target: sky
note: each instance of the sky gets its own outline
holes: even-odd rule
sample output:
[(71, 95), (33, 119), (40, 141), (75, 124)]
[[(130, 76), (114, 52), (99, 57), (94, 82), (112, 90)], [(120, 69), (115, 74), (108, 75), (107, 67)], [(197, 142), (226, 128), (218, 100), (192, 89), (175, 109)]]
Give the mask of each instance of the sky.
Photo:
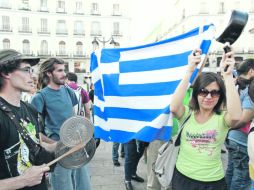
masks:
[(169, 1), (171, 0), (131, 0), (133, 1), (131, 7), (131, 14), (133, 18), (132, 23), (132, 32), (131, 30), (132, 36), (131, 42), (133, 45), (140, 44), (144, 44), (143, 40), (152, 32), (154, 28), (160, 24), (160, 22), (166, 19), (168, 14), (169, 6)]

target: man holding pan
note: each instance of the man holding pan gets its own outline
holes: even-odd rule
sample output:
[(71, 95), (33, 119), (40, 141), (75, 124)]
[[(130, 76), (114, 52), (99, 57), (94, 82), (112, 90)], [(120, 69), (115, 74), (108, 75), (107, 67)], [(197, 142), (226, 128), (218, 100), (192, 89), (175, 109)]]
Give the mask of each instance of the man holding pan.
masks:
[(0, 131), (0, 190), (12, 190), (16, 189), (29, 190), (46, 190), (47, 188), (44, 172), (48, 172), (50, 168), (44, 164), (49, 162), (54, 159), (54, 155), (49, 151), (53, 151), (57, 144), (49, 144), (45, 142), (40, 142), (38, 135), (40, 131), (39, 129), (38, 112), (30, 105), (20, 100), (21, 98), (21, 92), (29, 92), (33, 87), (33, 81), (32, 77), (33, 71), (32, 67), (38, 63), (40, 59), (35, 57), (27, 57), (12, 49), (0, 50)]
[[(65, 68), (65, 64), (63, 60), (56, 58), (50, 58), (41, 64), (39, 71), (38, 84), (41, 89), (34, 97), (31, 103), (36, 107), (37, 111), (41, 113), (44, 119), (45, 123), (45, 131), (47, 136), (51, 139), (55, 141), (59, 141), (60, 139), (59, 135), (60, 131), (60, 128), (64, 122), (75, 114), (73, 108), (78, 102), (77, 98), (74, 91), (63, 84), (65, 84), (66, 74), (64, 70)], [(50, 178), (51, 185), (53, 190), (90, 190), (90, 177), (88, 173), (87, 166), (85, 166), (75, 169), (67, 169), (63, 167), (59, 164), (57, 164), (53, 173), (51, 173)]]

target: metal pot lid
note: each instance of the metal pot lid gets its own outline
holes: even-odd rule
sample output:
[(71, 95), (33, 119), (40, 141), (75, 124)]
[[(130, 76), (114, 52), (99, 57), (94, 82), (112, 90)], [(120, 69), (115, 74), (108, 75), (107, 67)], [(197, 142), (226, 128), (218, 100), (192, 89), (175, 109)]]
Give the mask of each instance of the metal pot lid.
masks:
[(93, 124), (87, 119), (83, 116), (73, 116), (65, 121), (62, 125), (60, 129), (60, 139), (63, 144), (68, 147), (73, 147), (78, 144), (83, 143), (85, 144), (89, 142), (93, 135), (94, 129)]
[[(69, 155), (58, 161), (59, 164), (63, 167), (67, 169), (74, 169), (79, 168), (88, 163), (93, 157), (95, 153), (96, 149), (96, 144), (94, 138), (91, 138), (89, 142), (87, 143), (85, 147)], [(65, 146), (60, 140), (57, 144), (56, 151), (55, 153), (56, 157), (59, 157), (72, 148)]]

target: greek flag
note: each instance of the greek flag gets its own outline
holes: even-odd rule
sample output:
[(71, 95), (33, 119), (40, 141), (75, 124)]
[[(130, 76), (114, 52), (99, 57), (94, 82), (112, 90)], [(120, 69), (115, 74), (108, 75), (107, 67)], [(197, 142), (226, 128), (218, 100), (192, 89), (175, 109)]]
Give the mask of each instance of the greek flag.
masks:
[[(170, 113), (170, 107), (171, 97), (186, 71), (188, 62), (188, 56), (195, 48), (202, 48), (202, 58), (204, 61), (214, 35), (214, 25), (211, 24), (196, 28), (184, 34), (158, 42), (136, 47), (124, 48), (100, 49), (91, 54), (91, 68), (92, 78), (95, 88), (94, 95), (94, 114), (95, 136), (104, 140), (123, 143), (128, 141), (134, 139), (150, 142), (156, 139), (166, 141), (171, 137), (172, 125), (172, 117)], [(197, 74), (202, 64), (200, 64), (191, 78), (191, 82)]]

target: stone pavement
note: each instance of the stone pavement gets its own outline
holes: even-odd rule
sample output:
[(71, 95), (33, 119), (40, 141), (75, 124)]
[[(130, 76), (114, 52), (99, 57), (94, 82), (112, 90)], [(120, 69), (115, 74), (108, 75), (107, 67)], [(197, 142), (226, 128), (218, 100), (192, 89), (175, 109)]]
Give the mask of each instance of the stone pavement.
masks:
[[(123, 165), (124, 163), (124, 159), (120, 158), (119, 159), (120, 164), (121, 162), (121, 167), (115, 167), (112, 162), (112, 144), (111, 142), (107, 142), (101, 141), (100, 145), (96, 151), (95, 155), (91, 162), (89, 164), (90, 171), (91, 177), (92, 190), (125, 190), (124, 179), (124, 169)], [(135, 190), (145, 190), (146, 188), (147, 177), (146, 176), (146, 165), (144, 161), (143, 156), (139, 162), (137, 174), (139, 175), (145, 179), (145, 183), (138, 183), (134, 181), (132, 182), (134, 189)], [(227, 158), (227, 154), (222, 154), (222, 158), (224, 166), (225, 170), (226, 168)], [(225, 150), (225, 146), (223, 149)]]
[[(121, 167), (116, 167), (113, 165), (112, 158), (112, 142), (107, 142), (101, 141), (100, 145), (96, 151), (95, 155), (92, 160), (89, 164), (91, 178), (92, 190), (125, 190), (124, 179), (124, 168), (123, 166), (124, 162), (124, 158), (119, 157), (119, 162), (121, 163)], [(139, 162), (137, 174), (145, 179), (145, 183), (140, 183), (133, 181), (132, 183), (135, 190), (145, 190), (146, 188), (146, 180), (147, 182), (146, 173), (146, 165), (144, 161), (143, 156)], [(119, 150), (120, 152), (120, 147)]]

